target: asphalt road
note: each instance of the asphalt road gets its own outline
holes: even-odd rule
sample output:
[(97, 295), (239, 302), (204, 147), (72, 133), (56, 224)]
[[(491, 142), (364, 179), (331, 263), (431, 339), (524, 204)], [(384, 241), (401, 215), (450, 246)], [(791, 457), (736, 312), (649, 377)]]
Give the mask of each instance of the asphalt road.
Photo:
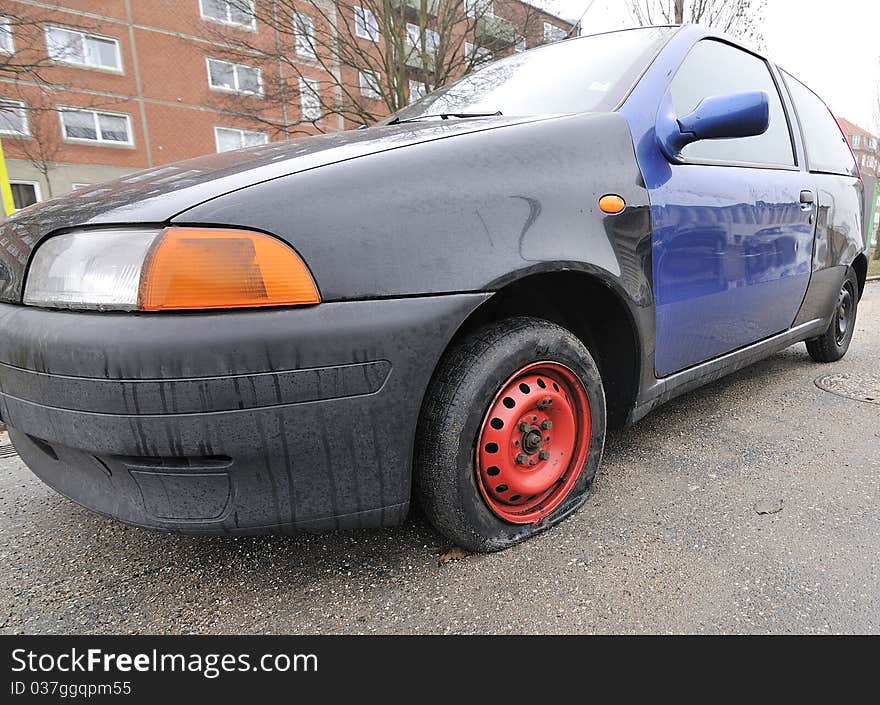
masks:
[(0, 633), (274, 633), (771, 632), (880, 632), (880, 404), (850, 399), (818, 389), (813, 380), (825, 374), (846, 374), (837, 387), (880, 390), (880, 283), (873, 283), (863, 298), (854, 343), (845, 359), (833, 365), (814, 365), (801, 344), (717, 383), (667, 404), (634, 427), (611, 437), (593, 497), (579, 514), (540, 538), (500, 554), (471, 556), (440, 563), (448, 544), (416, 516), (399, 529), (312, 536), (211, 539), (163, 535), (130, 528), (93, 515), (57, 495), (37, 481), (16, 458), (0, 459)]

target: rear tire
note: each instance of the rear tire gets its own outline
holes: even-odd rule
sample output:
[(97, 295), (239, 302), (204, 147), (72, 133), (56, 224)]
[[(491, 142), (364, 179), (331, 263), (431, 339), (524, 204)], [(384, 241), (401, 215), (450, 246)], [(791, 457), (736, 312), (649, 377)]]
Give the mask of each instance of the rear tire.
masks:
[(841, 289), (832, 319), (827, 330), (821, 335), (805, 341), (807, 351), (814, 361), (822, 363), (828, 363), (840, 360), (846, 353), (851, 342), (855, 327), (858, 303), (858, 281), (854, 271), (849, 269)]
[(427, 390), (418, 426), (414, 462), (414, 493), (431, 524), (458, 545), (475, 553), (502, 550), (549, 528), (576, 510), (586, 500), (603, 452), (606, 423), (605, 397), (598, 369), (586, 347), (569, 331), (544, 319), (517, 317), (490, 324), (462, 338), (444, 355)]

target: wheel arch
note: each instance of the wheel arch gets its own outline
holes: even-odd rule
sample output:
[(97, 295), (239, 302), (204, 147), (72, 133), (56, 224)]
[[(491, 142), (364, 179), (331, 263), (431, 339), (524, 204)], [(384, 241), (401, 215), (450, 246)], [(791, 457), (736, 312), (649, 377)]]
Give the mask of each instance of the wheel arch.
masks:
[(868, 260), (866, 254), (863, 252), (857, 255), (851, 265), (856, 275), (858, 283), (858, 293), (860, 299), (866, 285), (868, 265)]
[(604, 276), (597, 272), (558, 270), (531, 272), (508, 281), (463, 321), (449, 343), (447, 349), (463, 337), (482, 326), (508, 317), (523, 315), (544, 318), (567, 328), (589, 349), (599, 367), (605, 389), (609, 427), (623, 427), (637, 398), (642, 370), (642, 340), (632, 309), (611, 276)]

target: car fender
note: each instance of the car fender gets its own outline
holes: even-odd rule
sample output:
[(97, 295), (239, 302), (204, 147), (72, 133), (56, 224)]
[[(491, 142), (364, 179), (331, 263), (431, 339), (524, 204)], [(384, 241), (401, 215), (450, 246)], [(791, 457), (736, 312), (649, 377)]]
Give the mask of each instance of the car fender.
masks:
[[(282, 238), (298, 251), (312, 271), (325, 301), (497, 290), (517, 278), (537, 272), (571, 268), (592, 272), (615, 284), (634, 307), (652, 304), (649, 206), (627, 123), (620, 114), (577, 115), (509, 126), (391, 150), (257, 184), (208, 201), (178, 215), (173, 222), (184, 225), (219, 224), (260, 229)], [(627, 204), (623, 212), (612, 216), (599, 210), (599, 197), (611, 193), (621, 195)]]

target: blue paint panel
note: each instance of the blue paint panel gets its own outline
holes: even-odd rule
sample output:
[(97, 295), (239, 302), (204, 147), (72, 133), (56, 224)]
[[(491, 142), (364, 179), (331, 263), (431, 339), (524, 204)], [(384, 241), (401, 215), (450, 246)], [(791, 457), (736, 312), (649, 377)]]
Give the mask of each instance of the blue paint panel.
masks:
[(655, 368), (659, 378), (788, 329), (797, 314), (810, 279), (814, 229), (810, 222), (811, 210), (803, 210), (799, 201), (801, 189), (810, 189), (812, 182), (804, 171), (672, 163), (662, 154), (655, 132), (656, 119), (672, 78), (691, 46), (711, 34), (698, 27), (685, 27), (670, 41), (646, 73), (621, 110), (633, 131), (637, 157), (651, 198), (653, 279), (656, 304), (656, 335)]
[(798, 310), (810, 279), (813, 229), (798, 202), (800, 186), (790, 172), (690, 165), (674, 167), (678, 172), (664, 186), (652, 191), (653, 237), (653, 277), (655, 289), (657, 332), (655, 367), (660, 377), (788, 329)]

